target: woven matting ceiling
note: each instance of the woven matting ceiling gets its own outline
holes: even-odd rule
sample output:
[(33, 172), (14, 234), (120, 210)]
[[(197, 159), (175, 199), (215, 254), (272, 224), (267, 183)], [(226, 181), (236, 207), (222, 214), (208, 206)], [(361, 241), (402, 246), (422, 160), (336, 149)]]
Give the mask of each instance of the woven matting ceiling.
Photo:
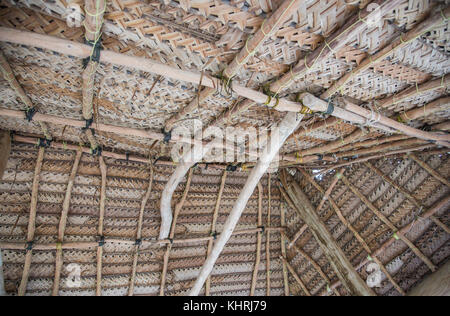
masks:
[[(27, 120), (12, 114), (28, 108), (20, 92), (3, 69), (0, 78), (0, 130), (11, 131), (11, 150), (0, 185), (0, 232), (5, 290), (8, 295), (53, 295), (58, 282), (57, 295), (188, 295), (210, 251), (209, 247), (220, 233), (255, 164), (239, 159), (231, 164), (201, 160), (182, 179), (173, 196), (172, 207), (181, 206), (168, 242), (157, 243), (161, 225), (160, 198), (179, 162), (169, 158), (177, 140), (162, 141), (174, 127), (192, 128), (195, 118), (205, 126), (233, 127), (244, 134), (250, 129), (268, 130), (295, 113), (255, 102), (242, 106), (247, 100), (232, 89), (235, 84), (263, 93), (287, 77), (289, 81), (273, 99), (296, 101), (305, 92), (343, 109), (349, 101), (372, 114), (361, 123), (325, 112), (307, 114), (280, 149), (280, 166), (276, 172), (265, 174), (251, 196), (230, 238), (215, 264), (210, 277), (209, 295), (350, 295), (318, 241), (282, 188), (282, 172), (298, 183), (341, 250), (364, 282), (370, 275), (367, 266), (375, 255), (390, 276), (383, 275), (380, 285), (372, 288), (377, 295), (397, 296), (407, 293), (435, 268), (445, 265), (450, 255), (449, 148), (436, 140), (413, 136), (392, 127), (379, 128), (380, 115), (419, 132), (446, 137), (449, 128), (450, 40), (448, 1), (414, 0), (402, 1), (380, 17), (379, 23), (359, 25), (362, 13), (375, 3), (385, 5), (384, 1), (302, 0), (252, 52), (249, 48), (278, 9), (291, 0), (172, 1), (164, 0), (107, 0), (102, 21), (101, 49), (131, 57), (141, 57), (187, 73), (201, 74), (200, 81), (195, 83), (100, 60), (90, 83), (93, 118), (92, 136), (86, 132), (83, 102), (86, 97), (84, 74), (93, 62), (52, 50), (0, 39), (0, 48), (18, 85), (47, 124), (46, 134), (37, 119)], [(79, 9), (87, 20), (85, 0), (0, 0), (0, 33), (12, 29), (83, 43), (87, 32), (82, 21), (68, 22), (68, 15)], [(203, 80), (222, 75), (240, 54), (248, 52), (245, 63), (238, 63), (231, 84), (208, 94)], [(71, 193), (63, 245), (59, 237), (63, 206), (69, 186)], [(32, 251), (24, 249), (30, 245), (30, 207), (34, 191), (37, 199)], [(74, 263), (81, 271), (80, 284), (74, 287), (69, 281)], [(98, 147), (106, 165), (106, 182), (103, 186)], [(50, 134), (53, 145), (39, 148), (36, 144)], [(372, 210), (374, 206), (395, 227), (395, 231)], [(71, 174), (80, 151), (84, 150), (73, 178)], [(105, 189), (104, 214), (100, 215), (102, 189)], [(353, 18), (355, 22), (358, 32), (345, 29)], [(426, 33), (420, 27), (437, 20)], [(61, 123), (45, 120), (45, 115), (60, 119)], [(396, 235), (401, 234), (412, 243), (412, 247)], [(123, 129), (100, 129), (99, 124)], [(32, 187), (37, 172), (38, 190)], [(256, 140), (243, 140), (244, 148)], [(57, 271), (60, 251), (62, 267)], [(195, 103), (200, 94), (207, 96)], [(365, 202), (355, 191), (367, 197)]]

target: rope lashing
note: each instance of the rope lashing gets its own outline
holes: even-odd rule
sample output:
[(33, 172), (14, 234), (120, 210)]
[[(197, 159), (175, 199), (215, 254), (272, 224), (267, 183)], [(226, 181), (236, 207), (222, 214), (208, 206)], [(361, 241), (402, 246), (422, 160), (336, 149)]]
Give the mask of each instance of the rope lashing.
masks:
[(167, 237), (167, 239), (172, 246), (174, 242), (174, 240), (173, 239), (169, 237), (168, 239)]
[(139, 246), (138, 247), (142, 245), (142, 239), (136, 239), (135, 244), (135, 246)]
[(55, 249), (56, 248), (58, 250), (62, 251), (62, 243), (61, 242), (57, 242), (56, 245)]
[(265, 226), (261, 225), (262, 226), (257, 226), (258, 229), (261, 229), (261, 233), (264, 233), (265, 231)]
[(226, 171), (233, 172), (237, 171), (237, 170), (241, 165), (242, 164), (233, 165), (231, 164), (226, 167)]
[(163, 128), (162, 132), (164, 136), (163, 138), (163, 142), (164, 144), (168, 144), (171, 141), (172, 137), (172, 131), (170, 131), (166, 132)]
[(32, 108), (28, 108), (24, 111), (25, 113), (25, 117), (28, 122), (31, 122), (32, 121), (34, 116), (37, 112), (37, 109), (33, 107)]
[(91, 154), (94, 156), (101, 156), (102, 154), (102, 147), (100, 146), (98, 146), (94, 148), (91, 148)]
[(103, 247), (104, 246), (106, 242), (105, 241), (105, 237), (103, 236), (99, 236), (98, 246), (101, 247)]
[(94, 41), (90, 41), (85, 39), (85, 44), (86, 44), (92, 47), (92, 51), (90, 56), (83, 59), (83, 69), (85, 69), (89, 63), (90, 61), (98, 63), (100, 62), (100, 52), (102, 49), (102, 45), (100, 39), (99, 37), (99, 39)]
[(91, 127), (93, 123), (93, 118), (91, 118), (86, 120), (85, 121), (85, 127), (82, 128), (83, 131), (85, 131), (89, 129), (91, 129)]
[(301, 99), (301, 94), (299, 93), (296, 97), (296, 102), (300, 103), (302, 106), (299, 112), (301, 114), (305, 115), (309, 114), (313, 114), (314, 112), (313, 110), (303, 104), (303, 101)]
[(334, 112), (335, 108), (333, 103), (330, 101), (328, 101), (328, 107), (326, 112), (323, 113), (326, 115), (330, 115)]
[(37, 141), (37, 146), (40, 147), (45, 148), (49, 148), (51, 145), (52, 141), (51, 139), (43, 138), (39, 138), (38, 143)]
[[(271, 91), (269, 85), (267, 85), (263, 87), (263, 93), (268, 97), (266, 102), (263, 104), (270, 107), (274, 109), (276, 109), (279, 104), (279, 98), (277, 94)], [(272, 99), (275, 99), (276, 101), (274, 105), (272, 106), (269, 105), (272, 103)]]
[(25, 249), (28, 251), (32, 251), (33, 249), (34, 241), (30, 241), (26, 243), (26, 245)]
[(218, 233), (217, 231), (213, 231), (215, 232), (211, 232), (211, 235), (215, 241), (217, 239)]
[[(216, 78), (220, 80), (220, 82), (219, 86), (220, 86), (219, 90), (218, 90), (221, 96), (228, 98), (232, 98), (232, 92), (233, 94), (232, 85), (232, 80), (231, 76), (229, 79), (228, 77), (224, 75), (224, 70), (222, 70), (220, 74), (213, 76)], [(225, 91), (226, 95), (225, 95), (221, 92)]]

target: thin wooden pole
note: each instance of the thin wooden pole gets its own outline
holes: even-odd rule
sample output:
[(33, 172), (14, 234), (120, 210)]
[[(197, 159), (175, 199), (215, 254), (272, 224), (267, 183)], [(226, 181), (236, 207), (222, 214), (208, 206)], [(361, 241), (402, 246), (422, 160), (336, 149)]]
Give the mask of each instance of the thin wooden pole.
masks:
[(101, 182), (100, 203), (100, 207), (99, 220), (98, 231), (100, 239), (97, 249), (97, 268), (96, 291), (96, 296), (102, 296), (101, 290), (102, 276), (102, 267), (103, 247), (104, 245), (102, 239), (104, 238), (103, 234), (104, 224), (105, 209), (106, 195), (106, 185), (107, 167), (102, 156), (99, 157), (99, 162), (101, 174)]
[[(33, 250), (42, 250), (46, 251), (55, 250), (60, 247), (64, 250), (84, 250), (97, 247), (99, 242), (64, 242), (62, 243), (33, 244)], [(214, 236), (207, 235), (209, 236), (175, 239), (173, 241), (165, 240), (142, 240), (142, 248), (156, 246), (172, 244), (186, 244), (203, 242), (207, 242), (214, 239)], [(0, 249), (19, 250), (24, 250), (27, 246), (27, 242), (0, 242)], [(135, 239), (113, 238), (105, 238), (105, 243), (118, 244), (123, 244), (131, 246), (135, 245), (136, 241)], [(233, 236), (253, 234), (260, 232), (263, 232), (264, 228), (258, 227), (260, 228), (256, 228), (241, 230), (233, 231)], [(270, 227), (270, 231), (279, 233), (285, 230), (285, 227)]]
[(341, 178), (344, 183), (375, 215), (388, 227), (392, 230), (393, 234), (403, 241), (421, 260), (425, 262), (428, 267), (434, 272), (436, 270), (436, 266), (414, 245), (411, 241), (406, 238), (404, 234), (400, 233), (395, 225), (371, 202), (353, 185), (349, 181), (346, 177), (342, 174)]
[[(226, 181), (227, 175), (228, 174), (226, 170), (225, 170), (222, 177), (219, 191), (216, 203), (211, 226), (211, 234), (215, 237), (217, 237), (216, 228), (216, 224), (219, 212), (222, 197)], [(205, 295), (208, 296), (210, 295), (211, 281), (211, 276), (208, 276), (208, 277), (205, 284)], [(212, 248), (214, 244), (214, 239), (210, 239), (208, 243), (207, 253), (207, 257), (210, 255)]]
[[(449, 207), (450, 203), (450, 196), (446, 196), (446, 197), (439, 201), (435, 204), (425, 213), (420, 217), (423, 219), (429, 218), (438, 212)], [(378, 256), (392, 245), (395, 241), (397, 240), (393, 237), (386, 241), (386, 242), (373, 252), (373, 256)], [(409, 232), (411, 228), (414, 224), (413, 221), (399, 230), (399, 234), (405, 234)], [(360, 262), (358, 266), (355, 267), (356, 270), (360, 270), (363, 267), (370, 261), (366, 258)], [(342, 284), (338, 281), (332, 284), (332, 289)]]
[[(271, 35), (276, 33), (279, 29), (297, 10), (301, 1), (299, 0), (284, 0), (280, 6), (265, 22), (258, 31), (253, 36), (249, 37), (244, 46), (229, 65), (223, 70), (224, 77), (232, 79), (236, 74), (260, 48)], [(214, 88), (206, 88), (193, 100), (185, 107), (179, 111), (165, 123), (165, 131), (167, 132), (173, 129), (174, 125), (197, 107), (199, 103), (203, 102), (216, 91)]]
[[(398, 191), (400, 192), (410, 201), (417, 207), (423, 210), (425, 209), (425, 206), (420, 203), (412, 194), (405, 189), (399, 185), (392, 179), (388, 176), (384, 174), (381, 170), (377, 168), (369, 162), (366, 162), (365, 165), (373, 172), (379, 176), (385, 181), (388, 183)], [(438, 219), (434, 216), (430, 216), (430, 219), (437, 225), (443, 229), (449, 234), (450, 234), (450, 229)]]
[[(65, 196), (63, 203), (63, 207), (60, 220), (58, 231), (58, 243), (62, 243), (64, 239), (64, 236), (67, 220), (70, 204), (71, 195), (75, 177), (77, 172), (80, 160), (82, 155), (82, 151), (77, 151), (75, 157), (68, 183)], [(52, 293), (52, 296), (58, 296), (59, 292), (60, 282), (61, 273), (63, 264), (63, 252), (62, 247), (57, 247), (56, 255), (55, 270), (55, 274)]]
[(450, 182), (433, 169), (427, 164), (418, 158), (418, 157), (411, 153), (407, 156), (410, 158), (414, 161), (421, 167), (425, 170), (436, 179), (445, 185), (449, 187), (450, 187)]
[(130, 280), (130, 284), (128, 292), (128, 296), (134, 296), (135, 281), (138, 261), (139, 255), (140, 245), (141, 247), (142, 231), (143, 221), (145, 208), (150, 197), (152, 191), (153, 179), (153, 168), (154, 167), (150, 166), (150, 173), (148, 187), (146, 192), (142, 199), (141, 204), (139, 215), (137, 230), (136, 235), (136, 242), (134, 252), (133, 264), (132, 269)]
[[(266, 296), (270, 296), (271, 292), (271, 270), (270, 265), (271, 267), (270, 254), (270, 239), (271, 233), (269, 229), (266, 234), (266, 280), (267, 287)], [(267, 227), (271, 227), (271, 175), (269, 172), (268, 177), (268, 204), (267, 223)]]
[(405, 47), (417, 38), (427, 32), (446, 23), (447, 24), (446, 15), (450, 14), (449, 7), (444, 12), (440, 12), (422, 22), (414, 27), (405, 34), (403, 33), (394, 40), (389, 42), (387, 46), (386, 46), (375, 54), (367, 57), (355, 68), (350, 72), (349, 72), (337, 81), (321, 95), (321, 98), (327, 99), (343, 88), (349, 82), (360, 74), (367, 70), (378, 62), (382, 61), (395, 52)]
[(293, 181), (292, 177), (283, 171), (280, 178), (284, 187), (300, 213), (302, 214), (302, 218), (308, 226), (319, 245), (345, 288), (351, 295), (370, 296), (376, 295), (361, 278), (352, 266), (350, 262), (329, 231), (313, 207), (307, 196), (301, 189), (298, 183)]
[[(193, 173), (193, 169), (190, 169), (185, 188), (182, 198), (176, 206), (174, 212), (174, 217), (172, 222), (170, 234), (169, 236), (169, 240), (172, 241), (174, 237), (175, 233), (176, 222), (180, 212), (183, 207), (187, 197), (190, 187)], [(168, 263), (173, 242), (172, 242), (167, 245), (165, 254), (163, 260), (163, 268), (161, 276), (161, 280), (160, 291), (159, 295), (164, 297), (164, 293), (167, 271), (168, 267)]]
[(290, 272), (294, 278), (300, 286), (305, 294), (307, 295), (305, 296), (311, 296), (311, 294), (307, 288), (306, 286), (298, 275), (295, 270), (290, 264), (287, 260), (287, 259), (282, 256), (280, 256), (280, 258), (284, 263), (287, 267)]
[[(287, 270), (287, 266), (286, 264), (282, 259), (283, 269), (284, 292), (284, 296), (290, 296), (289, 282), (288, 277)], [(287, 241), (285, 236), (286, 235), (281, 232), (280, 231), (281, 237), (281, 253), (283, 258), (286, 258), (287, 255), (286, 250), (286, 245)], [(286, 211), (286, 206), (283, 202), (280, 206), (281, 218), (281, 225), (284, 226), (286, 225), (286, 219), (285, 215)]]
[[(372, 251), (369, 246), (361, 235), (345, 217), (335, 201), (331, 198), (328, 198), (329, 203), (331, 204), (337, 215), (343, 224), (350, 230), (366, 251), (372, 258), (393, 285), (398, 291), (398, 292), (404, 296), (406, 293), (393, 278), (384, 265), (377, 257), (373, 255)], [(301, 170), (300, 171), (304, 176), (317, 190), (323, 194), (326, 193), (322, 187), (315, 181), (305, 171)], [(345, 170), (342, 168), (334, 178), (339, 179)]]
[(27, 236), (27, 242), (29, 246), (27, 250), (25, 260), (23, 272), (21, 282), (18, 291), (18, 296), (24, 296), (26, 291), (29, 275), (32, 258), (33, 240), (34, 242), (36, 216), (38, 199), (39, 180), (44, 157), (45, 148), (40, 146), (38, 153), (34, 174), (30, 207), (30, 213), (28, 225)]
[(0, 181), (3, 177), (4, 171), (5, 171), (10, 154), (11, 150), (11, 140), (10, 133), (6, 131), (0, 131)]
[[(250, 292), (250, 296), (254, 296), (257, 282), (258, 278), (259, 265), (260, 265), (261, 252), (262, 236), (263, 232), (261, 231), (262, 232), (257, 232), (257, 238), (256, 257), (254, 269), (253, 271), (251, 287)], [(258, 226), (262, 226), (262, 191), (263, 191), (261, 183), (259, 181), (258, 186), (258, 217), (257, 224)]]

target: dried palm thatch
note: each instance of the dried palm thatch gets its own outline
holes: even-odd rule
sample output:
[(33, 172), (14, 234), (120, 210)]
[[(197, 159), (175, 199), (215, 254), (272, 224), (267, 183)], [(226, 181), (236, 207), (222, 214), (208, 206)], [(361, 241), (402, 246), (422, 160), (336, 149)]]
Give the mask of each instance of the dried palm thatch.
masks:
[[(0, 240), (5, 290), (8, 295), (403, 295), (448, 261), (449, 255), (449, 103), (450, 65), (449, 27), (450, 7), (426, 0), (357, 1), (285, 0), (178, 1), (146, 0), (74, 0), (70, 1), (0, 0), (0, 100), (1, 153), (0, 158)], [(214, 129), (235, 128), (225, 143), (194, 137)], [(209, 153), (212, 146), (219, 152), (231, 151), (235, 160), (225, 163)], [(187, 155), (174, 157), (182, 145), (196, 157), (192, 162)], [(371, 284), (374, 262), (381, 276), (376, 285)], [(281, 141), (269, 147), (276, 130)], [(195, 133), (179, 134), (181, 127)], [(265, 150), (261, 155), (250, 149)], [(202, 129), (193, 130), (199, 121)]]

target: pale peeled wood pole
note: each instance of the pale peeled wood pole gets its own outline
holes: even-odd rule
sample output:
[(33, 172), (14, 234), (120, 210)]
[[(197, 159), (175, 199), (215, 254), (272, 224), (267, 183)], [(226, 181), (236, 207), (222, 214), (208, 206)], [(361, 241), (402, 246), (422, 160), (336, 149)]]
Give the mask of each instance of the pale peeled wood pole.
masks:
[[(12, 42), (18, 44), (30, 45), (51, 50), (70, 55), (84, 58), (89, 56), (89, 46), (69, 41), (29, 32), (18, 31), (0, 26), (0, 40)], [(193, 73), (172, 68), (144, 58), (128, 56), (104, 50), (101, 55), (101, 60), (107, 62), (150, 72), (169, 77), (173, 79), (186, 81), (197, 84), (200, 80), (201, 74)], [(407, 130), (416, 137), (420, 137), (429, 140), (435, 140), (440, 144), (447, 147), (450, 146), (450, 137), (422, 131), (415, 129), (381, 116), (380, 121), (383, 124), (377, 123), (373, 124), (378, 128), (389, 131), (394, 127), (401, 131)], [(332, 115), (359, 124), (366, 124), (366, 120), (371, 118), (374, 115), (369, 111), (357, 106), (347, 104), (346, 108), (335, 107)], [(252, 100), (258, 104), (265, 104), (268, 98), (264, 93), (256, 91), (252, 89), (233, 84), (232, 87), (235, 93), (248, 99)], [(269, 106), (274, 108), (277, 103), (276, 111), (287, 111), (300, 112), (303, 108), (302, 104), (294, 102), (282, 98), (278, 100), (272, 100)], [(318, 99), (323, 102), (310, 102), (302, 96), (302, 100), (312, 111), (319, 112), (325, 112), (328, 108), (328, 102)], [(219, 87), (221, 83), (218, 79), (208, 77), (202, 79), (202, 85), (212, 88)], [(389, 1), (389, 4), (395, 4), (396, 1)], [(292, 79), (289, 74), (288, 82)], [(346, 109), (352, 107), (352, 111)]]
[[(216, 203), (211, 226), (211, 234), (215, 237), (217, 233), (216, 230), (216, 224), (219, 213), (220, 206), (223, 193), (225, 186), (226, 181), (228, 172), (225, 170), (222, 177), (218, 195)], [(211, 276), (208, 276), (208, 277), (205, 284), (205, 295), (208, 296), (210, 295), (211, 281)], [(210, 255), (212, 248), (214, 244), (214, 239), (210, 239), (212, 240), (209, 240), (208, 245), (206, 257)]]
[(214, 247), (203, 266), (197, 279), (189, 294), (194, 297), (198, 295), (204, 283), (211, 272), (217, 259), (231, 236), (252, 193), (260, 180), (269, 167), (279, 150), (286, 140), (298, 126), (303, 116), (288, 114), (272, 133), (271, 138), (256, 165), (251, 172), (227, 220), (224, 225), (223, 230)]
[[(270, 231), (267, 231), (266, 236), (266, 281), (267, 287), (266, 292), (266, 296), (270, 296), (271, 294), (271, 273), (270, 246), (270, 238), (271, 236)], [(268, 174), (268, 201), (267, 222), (267, 227), (271, 227), (271, 176), (272, 175)]]
[(331, 234), (327, 229), (325, 225), (316, 212), (308, 198), (297, 183), (283, 171), (281, 179), (284, 187), (295, 206), (300, 213), (302, 218), (309, 228), (336, 273), (342, 284), (351, 295), (366, 296), (374, 296), (375, 294), (360, 277), (353, 267), (348, 259)]
[[(260, 263), (261, 255), (262, 233), (263, 232), (258, 232), (257, 235), (256, 256), (255, 264), (252, 276), (252, 279), (250, 291), (250, 296), (254, 296), (255, 294), (256, 286), (258, 279), (258, 275)], [(262, 225), (262, 193), (263, 189), (261, 184), (259, 181), (258, 186), (258, 221), (257, 225), (260, 226)]]
[[(152, 190), (154, 173), (153, 166), (150, 166), (150, 174), (148, 187), (146, 192), (142, 200), (140, 209), (137, 229), (136, 236), (136, 243), (139, 241), (142, 243), (142, 230), (144, 215), (145, 208), (150, 197)], [(130, 278), (130, 284), (128, 292), (128, 296), (133, 296), (134, 294), (135, 283), (136, 273), (139, 255), (140, 245), (141, 244), (135, 244), (132, 270)]]
[[(100, 201), (99, 219), (98, 228), (98, 233), (100, 238), (103, 238), (104, 222), (105, 211), (106, 193), (106, 187), (107, 167), (104, 161), (103, 157), (99, 156), (99, 165), (101, 173), (101, 178)], [(99, 243), (97, 249), (97, 267), (96, 292), (96, 296), (102, 296), (102, 291), (101, 287), (102, 283), (102, 268), (103, 246)]]
[(408, 292), (408, 296), (450, 296), (450, 260), (446, 264), (441, 267), (435, 272), (428, 276), (411, 290)]
[[(66, 226), (72, 192), (74, 181), (82, 154), (82, 151), (77, 151), (75, 157), (75, 161), (74, 161), (66, 190), (65, 198), (64, 198), (60, 221), (58, 231), (58, 242), (59, 244), (63, 242)], [(54, 279), (53, 284), (52, 296), (57, 296), (59, 293), (60, 282), (61, 272), (63, 264), (63, 252), (62, 247), (57, 246), (55, 265), (55, 275)]]
[(20, 284), (18, 291), (18, 296), (24, 296), (26, 292), (30, 270), (31, 263), (32, 259), (32, 249), (36, 227), (35, 227), (37, 207), (38, 199), (38, 195), (40, 176), (45, 151), (45, 147), (39, 147), (34, 174), (32, 188), (32, 193), (30, 207), (30, 211), (27, 234), (27, 243), (31, 245), (31, 249), (26, 252), (24, 267)]
[[(248, 61), (263, 45), (268, 38), (273, 34), (291, 17), (293, 13), (297, 11), (301, 0), (284, 0), (280, 7), (268, 18), (255, 35), (248, 38), (244, 46), (233, 60), (223, 71), (223, 75), (227, 78), (233, 78), (237, 73)], [(195, 109), (199, 104), (203, 102), (209, 97), (217, 91), (212, 88), (207, 88), (200, 92), (199, 96), (194, 99), (190, 104), (183, 108), (166, 122), (165, 127), (165, 131), (169, 131), (173, 129), (174, 125)], [(199, 85), (198, 90), (202, 87)]]
[[(0, 41), (32, 46), (51, 50), (63, 54), (83, 58), (89, 57), (91, 52), (91, 46), (46, 35), (37, 34), (33, 32), (21, 31), (5, 27), (0, 27)], [(166, 77), (195, 84), (199, 84), (202, 75), (199, 73), (182, 70), (163, 64), (157, 62), (147, 58), (126, 55), (107, 50), (102, 50), (100, 57), (100, 61), (160, 75)], [(233, 92), (238, 95), (254, 101), (259, 104), (265, 104), (268, 98), (264, 93), (233, 83), (232, 86)], [(290, 101), (284, 98), (280, 98), (275, 110), (283, 112), (299, 112), (303, 106), (297, 102)], [(221, 80), (213, 77), (204, 76), (201, 81), (202, 86), (216, 89), (222, 85)], [(274, 99), (268, 106), (274, 107), (278, 101)], [(317, 108), (312, 110), (319, 111), (327, 110)]]

